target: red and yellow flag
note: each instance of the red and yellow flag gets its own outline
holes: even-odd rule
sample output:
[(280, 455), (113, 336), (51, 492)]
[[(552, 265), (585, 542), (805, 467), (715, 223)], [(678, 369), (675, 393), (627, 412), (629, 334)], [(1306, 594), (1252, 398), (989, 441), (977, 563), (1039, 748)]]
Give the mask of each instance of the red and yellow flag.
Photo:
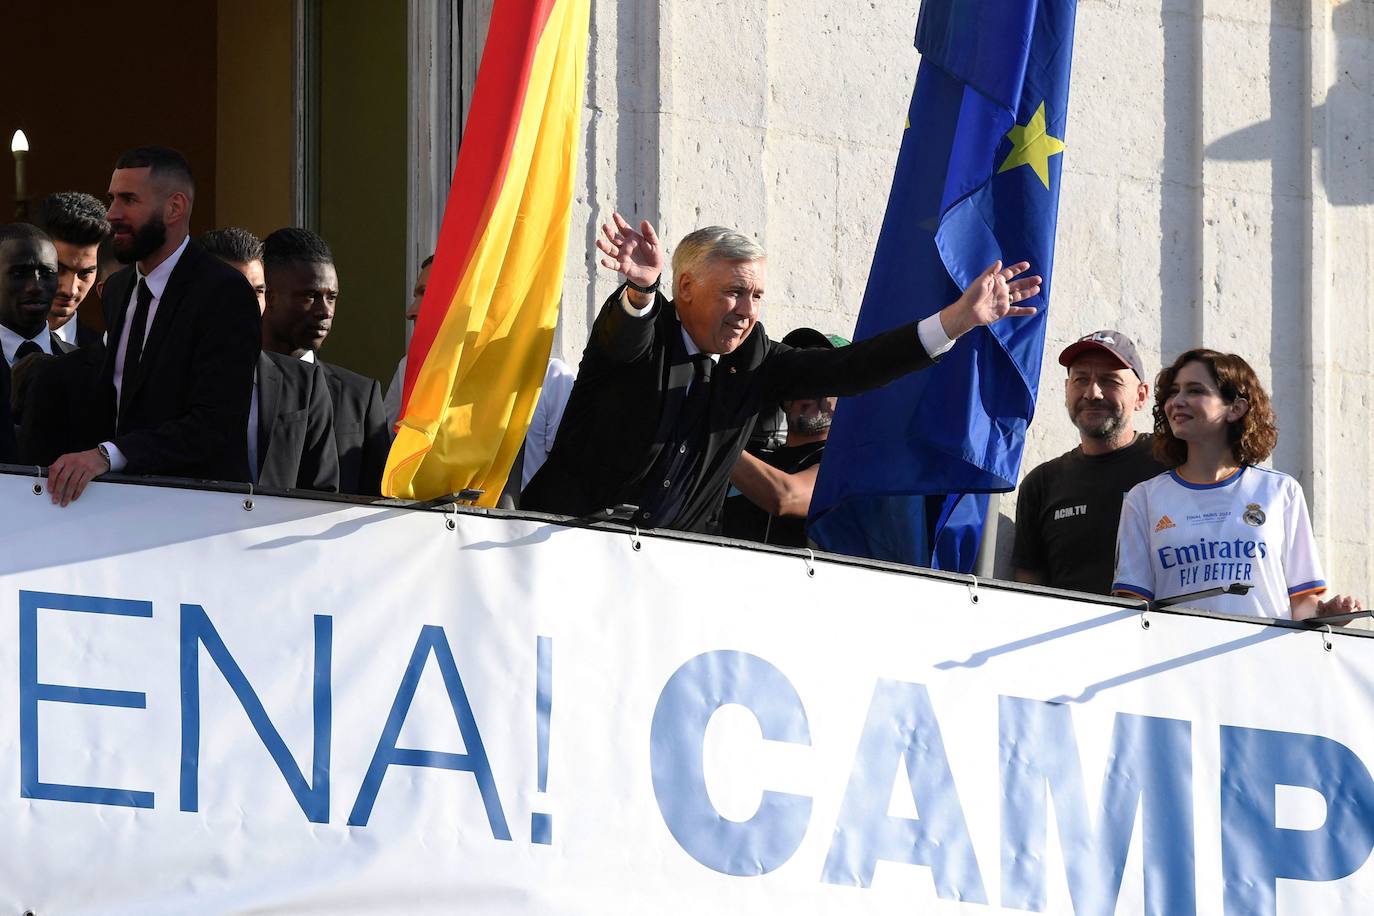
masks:
[(427, 289), (407, 360), (402, 413), (386, 467), (382, 490), (386, 496), (424, 500), (474, 487), (485, 491), (480, 505), (494, 506), (526, 433), (540, 391), (556, 325), (571, 218), (585, 74), (589, 0), (496, 0)]

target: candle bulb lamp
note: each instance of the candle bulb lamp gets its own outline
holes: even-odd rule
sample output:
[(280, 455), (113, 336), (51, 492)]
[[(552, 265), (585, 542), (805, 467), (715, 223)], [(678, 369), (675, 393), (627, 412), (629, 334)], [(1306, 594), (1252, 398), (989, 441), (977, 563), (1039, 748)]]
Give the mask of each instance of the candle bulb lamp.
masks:
[(15, 162), (15, 219), (24, 220), (28, 215), (27, 191), (26, 184), (25, 161), (29, 148), (28, 139), (21, 128), (12, 135), (11, 149)]

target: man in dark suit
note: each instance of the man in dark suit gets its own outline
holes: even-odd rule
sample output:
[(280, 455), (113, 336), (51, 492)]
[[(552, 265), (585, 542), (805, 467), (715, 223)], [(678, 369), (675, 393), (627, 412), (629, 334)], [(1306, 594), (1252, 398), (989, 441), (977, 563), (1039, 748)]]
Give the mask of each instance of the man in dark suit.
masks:
[[(57, 355), (73, 349), (49, 330), (47, 321), (57, 287), (58, 269), (57, 250), (45, 233), (31, 225), (17, 223), (0, 226), (0, 355), (0, 374), (4, 375), (6, 391), (13, 392), (15, 386), (10, 374), (15, 364), (40, 354)], [(2, 402), (6, 412), (10, 412), (11, 402), (8, 397)], [(19, 413), (13, 413), (11, 423), (20, 421)]]
[(637, 506), (635, 521), (642, 526), (697, 531), (716, 531), (728, 480), (761, 407), (794, 395), (850, 395), (883, 385), (905, 373), (928, 366), (968, 330), (1006, 317), (1032, 314), (1034, 309), (1013, 305), (1038, 293), (1039, 277), (1011, 281), (1029, 265), (990, 266), (956, 302), (928, 318), (838, 350), (795, 349), (769, 339), (757, 322), (765, 284), (765, 253), (755, 241), (721, 226), (698, 230), (683, 239), (674, 255), (674, 300), (657, 293), (664, 262), (660, 240), (646, 221), (637, 232), (617, 213), (614, 227), (603, 225), (602, 264), (624, 275), (626, 283), (604, 305), (593, 327), (554, 448), (522, 496), (521, 507), (581, 517), (621, 503)]
[[(272, 352), (261, 352), (255, 372), (253, 398), (247, 430), (250, 463), (255, 483), (275, 489), (303, 489), (338, 492), (338, 461), (332, 421), (332, 406), (327, 382), (320, 366)], [(260, 311), (265, 308), (265, 286), (262, 242), (245, 229), (233, 227), (209, 231), (198, 240), (205, 249), (243, 274), (256, 294)]]
[(66, 191), (49, 195), (39, 205), (38, 222), (51, 238), (57, 250), (58, 266), (58, 284), (48, 322), (50, 330), (68, 344), (84, 347), (100, 339), (100, 334), (79, 322), (78, 309), (96, 284), (99, 262), (99, 246), (110, 236), (110, 226), (105, 217), (106, 209), (93, 195), (80, 192)]
[(189, 166), (176, 150), (143, 146), (120, 156), (110, 183), (111, 248), (120, 262), (130, 265), (109, 278), (102, 295), (109, 323), (108, 342), (99, 382), (98, 428), (87, 431), (92, 447), (59, 456), (49, 468), (48, 487), (54, 501), (66, 505), (78, 496), (90, 480), (107, 471), (246, 481), (249, 476), (246, 434), (254, 368), (260, 348), (259, 317), (251, 288), (241, 275), (190, 240), (188, 231), (195, 190)]
[(271, 233), (264, 241), (264, 260), (267, 286), (266, 307), (263, 316), (263, 349), (310, 362), (318, 361), (328, 383), (332, 400), (334, 431), (339, 467), (339, 492), (377, 497), (390, 443), (379, 382), (318, 359), (317, 353), (326, 339), (334, 319), (339, 292), (339, 280), (328, 245), (317, 234), (302, 228), (284, 228)]

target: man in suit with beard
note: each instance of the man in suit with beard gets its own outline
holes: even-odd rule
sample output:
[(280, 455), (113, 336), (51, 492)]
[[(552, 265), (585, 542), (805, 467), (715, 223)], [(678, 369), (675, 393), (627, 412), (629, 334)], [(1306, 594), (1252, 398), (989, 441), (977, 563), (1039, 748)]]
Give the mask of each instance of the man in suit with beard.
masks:
[[(253, 481), (267, 488), (337, 492), (339, 471), (333, 428), (333, 414), (328, 384), (321, 366), (265, 350), (259, 354), (247, 431), (250, 466)], [(201, 246), (243, 274), (253, 288), (261, 311), (265, 306), (265, 284), (262, 242), (247, 230), (232, 227), (214, 230), (200, 237)]]
[(334, 434), (339, 461), (339, 492), (367, 496), (378, 496), (391, 439), (386, 424), (381, 389), (378, 381), (318, 359), (317, 354), (332, 327), (339, 295), (339, 281), (330, 249), (319, 235), (303, 228), (282, 228), (264, 239), (264, 261), (266, 277), (266, 305), (263, 315), (263, 347), (267, 350), (313, 363), (318, 361), (329, 385), (333, 407)]
[(141, 147), (122, 154), (116, 163), (109, 189), (112, 251), (125, 268), (109, 278), (102, 293), (109, 325), (107, 348), (96, 387), (98, 399), (93, 428), (83, 431), (91, 446), (59, 456), (49, 468), (48, 488), (54, 502), (65, 505), (79, 496), (91, 479), (108, 471), (242, 481), (248, 480), (246, 427), (250, 405), (253, 371), (260, 348), (259, 316), (251, 287), (240, 273), (209, 254), (188, 237), (196, 187), (189, 167), (181, 153), (162, 147)]

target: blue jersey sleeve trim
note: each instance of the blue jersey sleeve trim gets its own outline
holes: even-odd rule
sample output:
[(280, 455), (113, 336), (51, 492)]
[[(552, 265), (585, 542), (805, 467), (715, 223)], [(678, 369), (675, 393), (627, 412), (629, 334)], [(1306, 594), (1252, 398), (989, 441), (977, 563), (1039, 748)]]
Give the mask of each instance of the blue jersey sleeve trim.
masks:
[(1327, 586), (1324, 580), (1315, 580), (1308, 582), (1293, 586), (1288, 589), (1288, 593), (1290, 597), (1295, 597), (1299, 595), (1314, 592), (1322, 592), (1326, 590)]
[(1113, 593), (1123, 592), (1148, 601), (1153, 601), (1155, 597), (1153, 592), (1141, 586), (1118, 582), (1114, 582), (1111, 589)]
[(1243, 466), (1223, 480), (1212, 483), (1197, 483), (1189, 481), (1179, 475), (1176, 469), (1168, 472), (1172, 479), (1181, 486), (1191, 490), (1211, 490), (1231, 486), (1239, 481), (1248, 466)]

